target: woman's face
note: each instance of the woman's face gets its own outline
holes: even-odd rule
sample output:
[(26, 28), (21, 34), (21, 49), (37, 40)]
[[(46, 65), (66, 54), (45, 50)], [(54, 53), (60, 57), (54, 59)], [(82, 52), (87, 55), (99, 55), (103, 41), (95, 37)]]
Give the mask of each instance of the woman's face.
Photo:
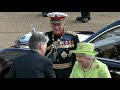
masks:
[(51, 23), (51, 26), (55, 35), (56, 35), (62, 32), (63, 29), (64, 31), (65, 23), (63, 21), (62, 23), (58, 23), (58, 24)]
[(88, 64), (89, 65), (91, 61), (91, 59), (86, 57), (85, 55), (80, 54), (76, 54), (76, 60), (82, 65), (87, 65)]

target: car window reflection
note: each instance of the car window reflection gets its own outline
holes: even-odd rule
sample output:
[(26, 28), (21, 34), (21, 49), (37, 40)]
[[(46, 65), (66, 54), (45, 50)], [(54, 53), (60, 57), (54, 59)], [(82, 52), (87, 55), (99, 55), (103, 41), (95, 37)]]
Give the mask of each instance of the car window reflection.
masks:
[(98, 58), (99, 57), (108, 58), (109, 59), (120, 60), (120, 27), (116, 27), (118, 28), (115, 28), (109, 31), (104, 33), (104, 34), (101, 35), (93, 41), (91, 42), (95, 44), (95, 50), (99, 52)]

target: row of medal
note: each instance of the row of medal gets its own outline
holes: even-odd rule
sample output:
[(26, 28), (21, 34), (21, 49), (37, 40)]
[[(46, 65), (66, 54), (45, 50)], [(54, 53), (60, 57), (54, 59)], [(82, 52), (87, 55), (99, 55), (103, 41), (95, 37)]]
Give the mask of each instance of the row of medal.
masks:
[(63, 41), (57, 40), (59, 41), (54, 41), (54, 45), (58, 48), (70, 48), (74, 47), (74, 41), (73, 40), (69, 41), (71, 40), (67, 41)]

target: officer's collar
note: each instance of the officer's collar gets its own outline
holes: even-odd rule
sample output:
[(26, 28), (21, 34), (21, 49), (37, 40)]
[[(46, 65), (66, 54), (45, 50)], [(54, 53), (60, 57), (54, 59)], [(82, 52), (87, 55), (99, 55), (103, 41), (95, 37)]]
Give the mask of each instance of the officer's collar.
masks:
[(54, 39), (58, 39), (59, 37), (59, 40), (61, 36), (63, 36), (65, 32), (64, 31), (63, 29), (62, 32), (56, 35), (54, 33)]

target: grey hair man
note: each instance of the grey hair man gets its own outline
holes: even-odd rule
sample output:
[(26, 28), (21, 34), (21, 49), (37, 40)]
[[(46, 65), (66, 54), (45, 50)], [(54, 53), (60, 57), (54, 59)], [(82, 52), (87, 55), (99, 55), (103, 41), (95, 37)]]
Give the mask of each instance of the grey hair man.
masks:
[(8, 73), (5, 77), (8, 78), (56, 78), (56, 77), (53, 67), (52, 60), (49, 59), (44, 56), (45, 52), (46, 52), (46, 48), (48, 40), (48, 39), (45, 35), (38, 33), (40, 32), (36, 32), (34, 33), (33, 33), (29, 40), (29, 45), (30, 49), (28, 53), (28, 54), (15, 58), (15, 60), (13, 60), (13, 62), (9, 72)]
[(43, 34), (41, 34), (38, 32), (34, 32), (32, 36), (30, 37), (29, 42), (29, 47), (30, 49), (38, 51), (40, 55), (44, 55), (46, 51), (46, 47), (49, 40), (49, 38)]

